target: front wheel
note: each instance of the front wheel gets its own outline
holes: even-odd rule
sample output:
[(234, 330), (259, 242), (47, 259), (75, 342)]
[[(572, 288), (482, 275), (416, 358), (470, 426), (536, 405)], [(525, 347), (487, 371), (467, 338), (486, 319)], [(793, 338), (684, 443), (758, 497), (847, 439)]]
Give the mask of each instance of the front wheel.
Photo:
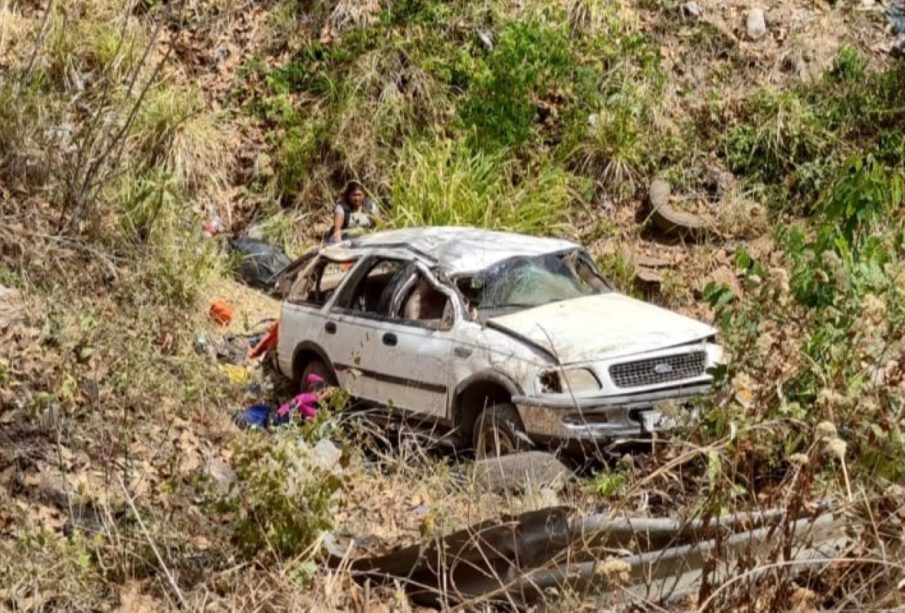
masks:
[(524, 431), (521, 419), (515, 406), (510, 403), (499, 403), (486, 408), (479, 416), (475, 424), (472, 436), (476, 457), (480, 459), (512, 454), (532, 447), (531, 443)]

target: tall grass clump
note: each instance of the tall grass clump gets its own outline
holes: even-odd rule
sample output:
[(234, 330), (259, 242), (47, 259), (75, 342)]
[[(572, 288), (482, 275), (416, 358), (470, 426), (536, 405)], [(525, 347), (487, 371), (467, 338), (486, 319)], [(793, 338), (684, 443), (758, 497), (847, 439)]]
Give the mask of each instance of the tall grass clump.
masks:
[(585, 55), (602, 58), (598, 76), (586, 78), (573, 107), (568, 111), (567, 126), (561, 147), (565, 160), (575, 171), (592, 179), (600, 186), (621, 197), (630, 197), (644, 175), (653, 170), (656, 158), (664, 154), (664, 141), (656, 121), (657, 114), (661, 104), (665, 75), (661, 69), (659, 53), (641, 36), (625, 34), (619, 44), (612, 43), (602, 36), (585, 42)]
[(901, 93), (905, 84), (905, 62), (897, 61), (883, 71), (869, 71), (867, 61), (857, 49), (847, 44), (841, 48), (832, 66), (821, 79), (790, 86), (785, 89), (765, 88), (745, 101), (737, 111), (739, 121), (729, 128), (723, 140), (723, 152), (729, 168), (750, 182), (766, 186), (773, 209), (810, 214), (819, 206), (818, 197), (829, 189), (848, 158), (870, 149), (877, 161), (889, 167), (902, 167), (905, 159), (905, 143)]
[(539, 160), (528, 167), (501, 152), (488, 153), (472, 149), (465, 139), (455, 140), (442, 139), (406, 143), (391, 177), (389, 190), (391, 205), (388, 224), (397, 226), (467, 225), (531, 233), (546, 234), (561, 231), (568, 217), (568, 208), (574, 196), (576, 177), (553, 165)]

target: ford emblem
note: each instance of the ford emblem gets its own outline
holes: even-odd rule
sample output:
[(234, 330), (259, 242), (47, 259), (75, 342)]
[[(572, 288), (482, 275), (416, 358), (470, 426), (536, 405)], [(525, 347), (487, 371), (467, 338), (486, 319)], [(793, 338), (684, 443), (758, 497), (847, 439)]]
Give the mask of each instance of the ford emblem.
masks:
[(661, 375), (665, 375), (669, 374), (673, 372), (673, 366), (669, 363), (663, 362), (655, 365), (654, 370), (655, 373)]

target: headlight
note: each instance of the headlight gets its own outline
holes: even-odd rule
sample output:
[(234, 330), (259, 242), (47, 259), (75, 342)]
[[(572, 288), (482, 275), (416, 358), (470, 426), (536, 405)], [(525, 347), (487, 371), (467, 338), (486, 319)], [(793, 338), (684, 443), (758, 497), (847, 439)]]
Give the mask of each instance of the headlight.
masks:
[(541, 374), (540, 379), (540, 387), (542, 393), (572, 393), (574, 394), (592, 392), (600, 390), (601, 386), (598, 380), (592, 371), (587, 369), (574, 369), (563, 371), (547, 371)]

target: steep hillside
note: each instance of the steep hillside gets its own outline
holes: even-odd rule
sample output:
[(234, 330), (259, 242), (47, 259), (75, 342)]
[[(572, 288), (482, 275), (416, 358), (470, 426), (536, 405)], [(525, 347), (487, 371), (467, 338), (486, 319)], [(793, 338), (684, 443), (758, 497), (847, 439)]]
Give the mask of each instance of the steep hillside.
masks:
[[(735, 509), (812, 509), (824, 499), (837, 501), (859, 537), (845, 562), (809, 579), (779, 574), (758, 592), (738, 585), (709, 600), (708, 608), (787, 608), (791, 598), (806, 608), (901, 607), (902, 557), (899, 547), (905, 453), (905, 52), (903, 6), (894, 0), (766, 1), (570, 0), (552, 1), (308, 0), (0, 0), (0, 476), (0, 609), (412, 609), (402, 589), (361, 587), (347, 569), (327, 570), (320, 545), (327, 530), (372, 553), (417, 542), (487, 518), (557, 505), (661, 516), (713, 518)], [(285, 384), (256, 368), (228, 368), (211, 357), (207, 340), (223, 333), (207, 317), (211, 299), (224, 298), (237, 308), (229, 332), (253, 336), (279, 304), (231, 279), (236, 259), (202, 229), (215, 221), (228, 233), (259, 235), (298, 256), (322, 237), (340, 189), (351, 178), (364, 182), (389, 227), (466, 224), (571, 238), (584, 243), (621, 290), (718, 324), (730, 359), (697, 421), (652, 452), (583, 471), (579, 486), (564, 492), (539, 484), (518, 495), (496, 495), (458, 477), (459, 461), (422, 448), (419, 437), (342, 429), (330, 418), (272, 435), (241, 431), (230, 420), (236, 410), (257, 400), (286, 400)], [(656, 178), (671, 184), (670, 205), (697, 225), (693, 232), (663, 233), (651, 211), (647, 190)], [(605, 594), (551, 593), (553, 610), (614, 606)], [(321, 463), (327, 438), (342, 450), (341, 462)]]

